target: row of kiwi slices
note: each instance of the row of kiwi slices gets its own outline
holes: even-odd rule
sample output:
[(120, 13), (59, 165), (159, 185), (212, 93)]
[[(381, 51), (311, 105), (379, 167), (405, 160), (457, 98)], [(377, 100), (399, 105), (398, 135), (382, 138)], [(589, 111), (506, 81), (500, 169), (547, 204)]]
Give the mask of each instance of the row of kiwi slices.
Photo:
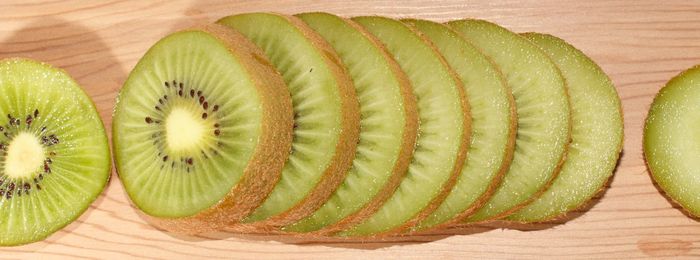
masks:
[(160, 40), (142, 58), (131, 73), (119, 95), (113, 123), (114, 150), (118, 173), (131, 200), (156, 226), (169, 231), (192, 234), (220, 230), (350, 237), (365, 237), (415, 233), (449, 226), (496, 220), (526, 223), (548, 221), (581, 207), (603, 188), (613, 172), (622, 148), (623, 130), (620, 100), (609, 78), (594, 62), (576, 48), (553, 36), (535, 33), (517, 34), (490, 22), (478, 20), (458, 20), (443, 24), (417, 19), (397, 20), (378, 16), (345, 18), (326, 13), (305, 13), (292, 16), (270, 13), (250, 13), (228, 16), (213, 24), (177, 32)]
[[(553, 36), (535, 33), (517, 34), (485, 20), (463, 20), (441, 23), (412, 19), (398, 20), (377, 16), (347, 19), (326, 13), (305, 13), (292, 16), (269, 13), (249, 13), (226, 17), (215, 23), (173, 33), (152, 46), (130, 74), (119, 95), (113, 117), (113, 148), (117, 171), (130, 199), (154, 225), (169, 231), (192, 234), (221, 230), (348, 237), (412, 234), (450, 226), (497, 220), (525, 223), (548, 221), (581, 207), (603, 188), (615, 168), (623, 140), (620, 100), (608, 76), (578, 49)], [(25, 244), (43, 239), (76, 219), (100, 195), (110, 175), (111, 157), (104, 127), (92, 101), (69, 75), (44, 63), (23, 59), (0, 60), (0, 116), (0, 144), (0, 246)], [(655, 130), (652, 116), (647, 132)]]

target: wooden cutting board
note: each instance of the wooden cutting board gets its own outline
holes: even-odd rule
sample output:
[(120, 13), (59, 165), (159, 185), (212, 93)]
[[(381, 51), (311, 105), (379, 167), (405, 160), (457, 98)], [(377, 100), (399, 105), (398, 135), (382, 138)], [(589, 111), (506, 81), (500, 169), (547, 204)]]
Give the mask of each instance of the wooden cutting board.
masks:
[(602, 194), (585, 210), (575, 213), (568, 222), (534, 225), (525, 229), (501, 229), (482, 226), (375, 243), (332, 241), (309, 241), (273, 236), (220, 233), (207, 237), (180, 236), (157, 230), (146, 223), (132, 206), (115, 175), (106, 191), (88, 211), (74, 223), (42, 242), (20, 247), (0, 249), (0, 258), (78, 257), (119, 259), (130, 258), (185, 259), (228, 258), (430, 258), (585, 258), (700, 257), (700, 223), (686, 216), (654, 186), (644, 164), (641, 145), (642, 125), (653, 96), (672, 76), (700, 62), (700, 1), (490, 1), (486, 0), (465, 2), (456, 0), (422, 1), (233, 1), (1, 1), (0, 6), (0, 57), (24, 56), (45, 61), (65, 69), (79, 81), (93, 98), (108, 129), (111, 124), (111, 114), (117, 93), (132, 67), (151, 45), (168, 33), (200, 23), (211, 22), (230, 14), (255, 11), (273, 11), (290, 14), (309, 11), (326, 11), (346, 16), (377, 14), (394, 17), (409, 17), (443, 21), (468, 17), (491, 20), (517, 32), (534, 31), (553, 34), (570, 42), (592, 57), (612, 78), (623, 101), (626, 137), (622, 159), (608, 190)]

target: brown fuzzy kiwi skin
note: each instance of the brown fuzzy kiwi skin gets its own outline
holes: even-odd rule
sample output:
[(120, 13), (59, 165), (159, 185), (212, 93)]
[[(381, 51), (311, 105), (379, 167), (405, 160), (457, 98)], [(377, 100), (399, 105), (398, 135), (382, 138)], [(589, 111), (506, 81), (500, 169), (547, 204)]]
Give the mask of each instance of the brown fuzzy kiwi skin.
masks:
[(391, 197), (401, 182), (407, 171), (412, 158), (417, 137), (419, 121), (416, 98), (412, 91), (411, 84), (407, 76), (394, 59), (388, 52), (383, 44), (364, 28), (352, 20), (341, 17), (337, 17), (343, 20), (346, 24), (361, 34), (375, 46), (379, 49), (383, 57), (387, 62), (391, 71), (398, 80), (400, 93), (403, 99), (405, 120), (401, 146), (399, 154), (390, 176), (387, 182), (377, 194), (364, 206), (356, 212), (349, 215), (338, 222), (313, 232), (305, 233), (309, 236), (324, 236), (341, 231), (356, 224), (369, 217), (379, 209), (383, 205), (385, 201)]
[[(458, 76), (449, 66), (445, 59), (439, 53), (433, 43), (428, 40), (427, 37), (417, 30), (404, 24), (407, 28), (418, 36), (422, 42), (429, 46), (433, 52), (437, 54), (442, 64), (448, 69), (452, 79), (456, 84), (462, 110), (463, 114), (463, 131), (458, 152), (456, 161), (448, 179), (440, 189), (438, 195), (429, 202), (428, 206), (423, 209), (410, 219), (399, 226), (386, 231), (371, 235), (363, 236), (355, 236), (351, 239), (367, 239), (371, 240), (394, 235), (404, 235), (404, 232), (414, 226), (427, 217), (442, 203), (452, 189), (460, 175), (463, 165), (466, 160), (471, 137), (471, 122), (470, 107), (468, 103), (467, 96), (463, 83)], [(418, 134), (420, 136), (420, 129)]]
[[(501, 220), (508, 223), (525, 225), (532, 224), (552, 222), (567, 219), (569, 214), (570, 213), (587, 207), (592, 201), (591, 199), (603, 192), (605, 188), (610, 182), (614, 173), (606, 179), (598, 190), (599, 191), (594, 192), (590, 199), (583, 202), (570, 210), (557, 215), (552, 216), (543, 220), (534, 222), (530, 222), (507, 220)], [(620, 143), (616, 149), (618, 156), (618, 162), (620, 159), (620, 155), (622, 151), (624, 144), (624, 131), (622, 132), (622, 138)], [(620, 119), (624, 128), (624, 112), (622, 108), (622, 102), (618, 102), (618, 110), (620, 114)], [(525, 33), (521, 33), (522, 35), (533, 34), (532, 32), (527, 32)], [(592, 63), (602, 71), (602, 70), (594, 61)], [(614, 90), (619, 99), (619, 94), (615, 88)], [(561, 163), (560, 167), (564, 165), (565, 159)], [(553, 179), (550, 184), (553, 183)], [(539, 33), (533, 33), (536, 34), (541, 34)], [(565, 44), (569, 44), (568, 42)], [(648, 164), (647, 167), (648, 170)]]
[(279, 179), (282, 168), (291, 150), (293, 123), (293, 116), (291, 98), (281, 75), (274, 70), (262, 51), (240, 34), (224, 26), (218, 25), (205, 25), (189, 29), (185, 31), (203, 31), (215, 37), (224, 44), (250, 74), (251, 79), (257, 88), (262, 105), (263, 113), (259, 142), (252, 154), (251, 158), (244, 170), (242, 178), (238, 184), (233, 187), (229, 193), (213, 206), (195, 215), (181, 218), (161, 218), (146, 216), (147, 220), (159, 228), (175, 233), (196, 234), (216, 231), (224, 228), (227, 224), (239, 221), (255, 209), (267, 196)]
[(311, 214), (324, 204), (343, 181), (354, 160), (357, 144), (359, 140), (360, 123), (360, 115), (359, 104), (352, 81), (334, 50), (327, 42), (300, 19), (293, 16), (275, 13), (267, 13), (285, 20), (295, 27), (320, 53), (329, 69), (336, 79), (341, 102), (341, 131), (338, 143), (335, 148), (336, 153), (332, 158), (320, 179), (313, 190), (300, 202), (284, 212), (264, 220), (250, 223), (237, 223), (229, 227), (230, 230), (238, 230), (243, 231), (252, 229), (261, 230), (276, 230), (286, 225), (291, 224)]
[[(501, 85), (508, 95), (508, 102), (510, 109), (510, 116), (511, 123), (508, 129), (508, 139), (504, 153), (504, 160), (493, 180), (482, 195), (468, 208), (461, 213), (456, 215), (451, 219), (435, 226), (420, 230), (411, 231), (409, 234), (419, 234), (450, 227), (461, 223), (464, 219), (473, 214), (486, 204), (499, 186), (508, 171), (513, 159), (518, 124), (516, 104), (510, 87), (506, 82), (505, 77), (498, 66), (494, 63), (490, 57), (484, 55), (485, 58), (492, 64), (496, 71)], [(469, 41), (448, 25), (442, 24), (455, 36), (467, 42)], [(415, 27), (408, 23), (410, 27)], [(478, 49), (476, 45), (474, 48)]]

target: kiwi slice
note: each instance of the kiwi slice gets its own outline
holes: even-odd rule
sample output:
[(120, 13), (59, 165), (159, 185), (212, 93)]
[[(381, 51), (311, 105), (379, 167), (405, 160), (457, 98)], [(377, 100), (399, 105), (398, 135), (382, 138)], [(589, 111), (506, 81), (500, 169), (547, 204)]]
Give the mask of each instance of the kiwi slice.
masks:
[(212, 231), (242, 219), (261, 203), (277, 181), (291, 146), (293, 118), (290, 98), (281, 76), (274, 71), (260, 49), (231, 29), (217, 24), (174, 33), (158, 41), (142, 58), (130, 74), (119, 95), (113, 118), (113, 138), (117, 169), (126, 190), (134, 204), (151, 218), (155, 224), (169, 231), (188, 233), (198, 233)]
[(291, 153), (284, 167), (281, 179), (262, 205), (243, 221), (259, 226), (278, 226), (290, 224), (312, 213), (324, 203), (342, 182), (352, 163), (359, 137), (359, 106), (351, 80), (344, 70), (337, 55), (328, 43), (297, 17), (267, 13), (249, 13), (226, 17), (217, 22), (236, 29), (262, 48), (284, 79), (291, 94), (294, 113), (294, 137)]
[(406, 175), (390, 198), (382, 205), (380, 209), (358, 224), (338, 233), (339, 236), (363, 236), (380, 235), (401, 232), (411, 227), (430, 214), (441, 202), (453, 186), (463, 166), (470, 137), (470, 116), (464, 87), (458, 77), (428, 40), (419, 33), (399, 21), (381, 17), (358, 17), (352, 19), (360, 24), (380, 40), (408, 76), (416, 96), (420, 122), (414, 155)]
[(563, 215), (582, 206), (601, 190), (614, 171), (623, 144), (623, 125), (621, 103), (614, 86), (606, 74), (593, 61), (580, 51), (559, 38), (549, 35), (534, 33), (521, 34), (540, 47), (557, 65), (566, 79), (571, 108), (572, 126), (572, 141), (569, 145), (566, 159), (558, 175), (550, 187), (537, 199), (530, 204), (510, 215), (505, 219), (520, 222), (541, 222)]
[(493, 60), (503, 73), (515, 99), (518, 121), (518, 126), (513, 161), (501, 184), (491, 198), (483, 207), (467, 218), (468, 222), (482, 221), (504, 217), (535, 199), (547, 188), (558, 172), (570, 140), (570, 108), (564, 79), (556, 66), (542, 50), (528, 40), (498, 25), (483, 20), (461, 20), (447, 23)]
[(407, 77), (378, 41), (355, 22), (326, 13), (308, 13), (296, 15), (330, 43), (341, 59), (353, 81), (360, 106), (360, 137), (353, 165), (343, 183), (323, 205), (311, 215), (282, 229), (291, 232), (305, 232), (316, 231), (327, 233), (338, 231), (364, 218), (377, 210), (392, 193), (406, 172), (414, 148), (418, 124), (416, 101)]
[(468, 156), (455, 186), (442, 204), (428, 217), (417, 225), (413, 230), (423, 230), (451, 224), (460, 220), (474, 211), (484, 204), (499, 185), (511, 162), (513, 154), (517, 121), (513, 96), (501, 73), (487, 57), (453, 30), (442, 24), (429, 21), (409, 19), (402, 22), (412, 25), (430, 39), (448, 63), (455, 71), (464, 84), (468, 96), (472, 120), (472, 130)]
[(104, 189), (111, 171), (111, 159), (105, 129), (92, 101), (66, 72), (36, 61), (15, 58), (0, 61), (0, 121), (0, 246), (13, 246), (39, 241), (72, 222), (82, 214)]
[(700, 182), (700, 138), (694, 127), (700, 125), (700, 64), (683, 72), (669, 81), (659, 92), (654, 99), (648, 114), (644, 128), (643, 141), (644, 153), (648, 167), (654, 180), (667, 196), (684, 208), (688, 213), (696, 217), (700, 217), (700, 198), (698, 189)]

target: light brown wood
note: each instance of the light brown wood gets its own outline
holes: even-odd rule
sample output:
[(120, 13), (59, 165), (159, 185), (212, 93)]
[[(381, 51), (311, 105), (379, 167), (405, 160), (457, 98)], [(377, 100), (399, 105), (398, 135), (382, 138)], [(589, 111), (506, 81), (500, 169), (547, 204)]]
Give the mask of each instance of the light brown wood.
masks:
[(653, 96), (673, 75), (700, 62), (700, 2), (696, 1), (468, 1), (451, 0), (398, 2), (353, 0), (345, 2), (311, 1), (226, 1), (216, 2), (194, 1), (1, 1), (0, 6), (0, 57), (23, 56), (42, 60), (66, 69), (83, 85), (96, 103), (108, 127), (115, 96), (130, 70), (149, 47), (161, 37), (173, 31), (236, 13), (255, 11), (276, 11), (289, 14), (311, 11), (327, 11), (347, 16), (371, 14), (429, 19), (439, 21), (469, 17), (491, 20), (517, 32), (534, 31), (553, 34), (568, 41), (592, 57), (611, 76), (622, 98), (625, 117), (625, 136), (624, 154), (609, 189), (596, 200), (588, 210), (577, 212), (569, 222), (532, 226), (527, 230), (495, 229), (485, 226), (455, 230), (385, 242), (365, 243), (335, 241), (320, 243), (274, 236), (246, 236), (224, 233), (203, 237), (178, 236), (157, 230), (144, 221), (130, 204), (118, 179), (114, 176), (107, 190), (80, 220), (42, 242), (20, 247), (0, 249), (0, 258), (74, 257), (120, 259), (127, 258), (186, 259), (225, 258), (338, 258), (379, 257), (452, 258), (470, 257), (489, 258), (583, 258), (700, 257), (700, 222), (685, 216), (655, 188), (645, 167), (641, 151), (642, 124)]

